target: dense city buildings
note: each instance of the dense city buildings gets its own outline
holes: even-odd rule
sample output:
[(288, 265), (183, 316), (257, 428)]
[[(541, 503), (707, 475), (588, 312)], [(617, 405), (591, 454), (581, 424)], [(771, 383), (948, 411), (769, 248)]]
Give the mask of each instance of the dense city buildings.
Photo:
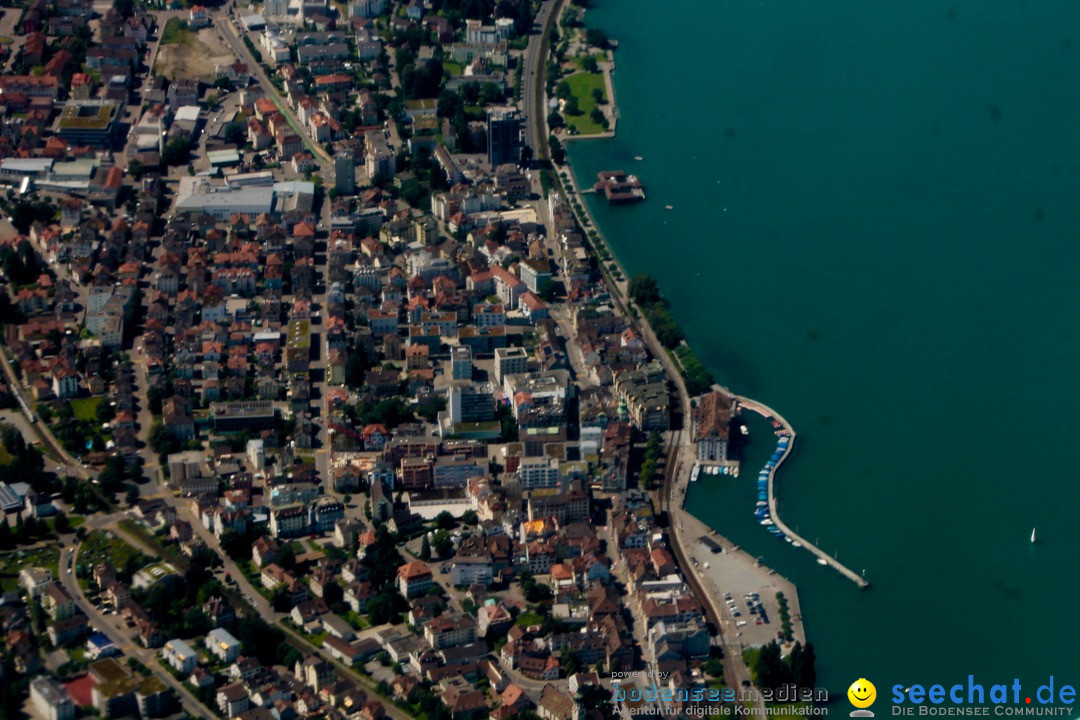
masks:
[[(536, 161), (535, 124), (575, 117), (572, 106), (536, 118), (533, 72), (558, 52), (559, 73), (587, 73), (606, 52), (556, 0), (437, 10), (424, 2), (276, 0), (243, 8), (35, 1), (3, 16), (0, 133), (0, 320), (4, 325), (0, 421), (0, 565), (13, 582), (2, 603), (4, 669), (14, 669), (13, 697), (40, 716), (287, 718), (480, 717), (613, 717), (611, 672), (663, 668), (675, 688), (705, 687), (723, 674), (696, 583), (676, 560), (669, 530), (658, 519), (676, 456), (663, 469), (661, 447), (683, 430), (665, 352), (625, 304), (622, 275), (600, 261), (567, 192), (553, 187), (560, 164)], [(692, 419), (700, 460), (736, 463), (726, 433), (737, 407), (725, 394), (703, 397)], [(573, 51), (539, 42), (559, 31), (573, 38)]]

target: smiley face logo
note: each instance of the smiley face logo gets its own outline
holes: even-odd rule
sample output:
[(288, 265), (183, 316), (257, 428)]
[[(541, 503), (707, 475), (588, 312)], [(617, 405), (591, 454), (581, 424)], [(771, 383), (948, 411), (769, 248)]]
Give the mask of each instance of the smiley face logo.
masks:
[(873, 704), (876, 698), (876, 688), (872, 683), (864, 678), (860, 678), (851, 685), (848, 690), (848, 699), (854, 707), (861, 709), (867, 708)]

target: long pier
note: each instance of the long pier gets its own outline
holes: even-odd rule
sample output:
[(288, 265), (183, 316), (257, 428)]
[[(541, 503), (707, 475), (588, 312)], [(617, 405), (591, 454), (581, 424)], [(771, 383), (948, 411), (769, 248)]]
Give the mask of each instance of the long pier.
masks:
[(773, 521), (786, 535), (853, 582), (861, 589), (868, 588), (870, 584), (867, 580), (798, 534), (782, 521), (778, 511), (778, 504), (775, 492), (775, 476), (780, 467), (794, 449), (796, 435), (793, 426), (781, 415), (767, 406), (748, 398), (736, 395), (736, 399), (741, 407), (757, 413), (768, 420), (775, 420), (780, 423), (789, 435), (790, 439), (784, 452), (768, 473), (767, 493), (770, 515)]

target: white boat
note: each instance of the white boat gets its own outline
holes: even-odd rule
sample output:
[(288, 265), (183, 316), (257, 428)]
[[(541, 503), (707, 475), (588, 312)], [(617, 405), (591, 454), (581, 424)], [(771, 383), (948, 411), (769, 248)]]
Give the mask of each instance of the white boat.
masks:
[(826, 560), (823, 558), (818, 558), (817, 561), (818, 564), (824, 566), (828, 564)]
[(666, 205), (665, 207), (667, 210), (671, 210), (673, 209), (673, 205)]
[(1036, 533), (1036, 529), (1033, 527), (1031, 534), (1030, 541), (1032, 543), (1036, 543), (1037, 541)]
[(773, 520), (771, 520), (771, 519), (767, 517), (760, 521), (760, 524), (766, 526), (770, 526), (774, 524)]
[(633, 158), (637, 161), (642, 161), (644, 160), (643, 156), (636, 156)]
[(741, 434), (745, 436), (749, 435), (747, 425), (740, 425), (739, 429)]
[(697, 482), (701, 468), (699, 464), (695, 464), (692, 471), (690, 479), (691, 482)]

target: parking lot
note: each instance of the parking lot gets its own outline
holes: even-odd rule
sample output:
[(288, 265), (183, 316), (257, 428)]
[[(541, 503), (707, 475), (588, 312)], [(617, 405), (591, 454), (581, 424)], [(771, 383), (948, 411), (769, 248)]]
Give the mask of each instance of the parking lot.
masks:
[[(799, 613), (797, 597), (786, 580), (765, 567), (756, 565), (755, 559), (744, 551), (719, 538), (692, 516), (683, 515), (684, 531), (692, 540), (687, 548), (694, 564), (694, 573), (709, 586), (710, 592), (717, 600), (717, 609), (722, 614), (723, 632), (743, 646), (760, 646), (777, 639), (781, 629), (777, 593), (784, 590), (793, 619), (792, 624), (796, 639), (802, 639), (802, 624), (793, 620)], [(702, 536), (708, 536), (712, 544), (720, 546), (722, 551), (714, 553), (710, 544), (702, 541)]]

